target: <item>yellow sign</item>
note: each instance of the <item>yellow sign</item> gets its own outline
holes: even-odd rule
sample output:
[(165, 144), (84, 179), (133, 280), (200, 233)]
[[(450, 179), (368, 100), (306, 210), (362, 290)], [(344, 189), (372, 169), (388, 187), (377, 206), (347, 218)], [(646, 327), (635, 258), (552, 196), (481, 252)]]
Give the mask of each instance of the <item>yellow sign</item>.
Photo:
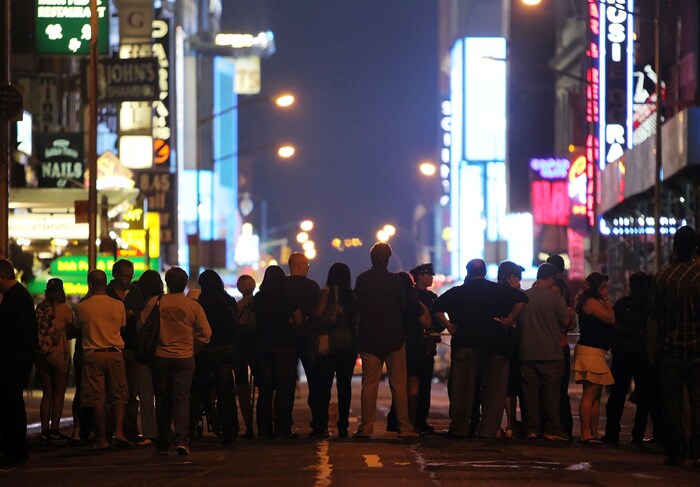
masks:
[(145, 229), (138, 229), (122, 230), (121, 235), (122, 239), (126, 241), (130, 246), (141, 251), (144, 255), (146, 252), (146, 228), (149, 232), (148, 247), (148, 253), (150, 258), (158, 258), (160, 255), (160, 213), (151, 212), (146, 214), (145, 223)]

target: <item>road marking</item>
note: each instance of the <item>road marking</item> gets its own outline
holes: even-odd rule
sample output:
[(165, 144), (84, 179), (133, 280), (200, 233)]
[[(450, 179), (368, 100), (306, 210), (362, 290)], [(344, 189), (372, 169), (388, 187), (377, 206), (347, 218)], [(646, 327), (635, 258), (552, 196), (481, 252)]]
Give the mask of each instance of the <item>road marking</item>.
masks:
[(661, 477), (656, 476), (649, 474), (638, 473), (634, 473), (630, 475), (634, 476), (632, 477), (637, 477), (645, 479), (656, 480), (661, 480)]
[(327, 487), (331, 485), (333, 467), (330, 461), (329, 452), (329, 441), (320, 441), (318, 445), (317, 455), (319, 460), (316, 466), (317, 473), (316, 474), (316, 478), (315, 487)]
[(433, 484), (440, 486), (441, 484), (437, 478), (435, 470), (426, 469), (427, 462), (421, 453), (417, 445), (413, 444), (415, 445), (411, 445), (411, 451), (416, 462), (420, 467), (420, 471), (428, 473)]
[(363, 455), (367, 467), (372, 468), (379, 468), (383, 467), (383, 465), (380, 459), (379, 455)]
[(535, 461), (460, 461), (458, 462), (453, 462), (429, 463), (425, 464), (425, 470), (435, 470), (443, 468), (468, 467), (477, 468), (498, 468), (517, 469), (524, 468), (548, 470), (553, 470), (558, 467), (563, 467), (564, 465), (557, 462)]

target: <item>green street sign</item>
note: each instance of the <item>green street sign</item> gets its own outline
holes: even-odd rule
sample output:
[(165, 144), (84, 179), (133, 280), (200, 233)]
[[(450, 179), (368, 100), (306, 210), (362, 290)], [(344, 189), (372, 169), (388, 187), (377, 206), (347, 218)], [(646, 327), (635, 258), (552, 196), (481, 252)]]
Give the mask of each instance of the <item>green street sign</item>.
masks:
[[(90, 19), (91, 13), (90, 0), (36, 0), (36, 52), (43, 54), (84, 55), (89, 54), (89, 46), (91, 35)], [(100, 54), (109, 54), (109, 0), (97, 0), (98, 22), (98, 50)]]
[[(50, 277), (57, 277), (62, 278), (65, 276), (82, 276), (86, 280), (88, 271), (88, 257), (83, 255), (76, 256), (61, 256), (51, 262), (49, 268)], [(115, 261), (114, 257), (101, 255), (97, 257), (96, 268), (105, 271), (110, 277), (112, 267)], [(134, 278), (138, 278), (147, 269), (145, 257), (136, 256), (127, 258), (134, 264)], [(151, 265), (157, 265), (157, 259), (151, 259)]]

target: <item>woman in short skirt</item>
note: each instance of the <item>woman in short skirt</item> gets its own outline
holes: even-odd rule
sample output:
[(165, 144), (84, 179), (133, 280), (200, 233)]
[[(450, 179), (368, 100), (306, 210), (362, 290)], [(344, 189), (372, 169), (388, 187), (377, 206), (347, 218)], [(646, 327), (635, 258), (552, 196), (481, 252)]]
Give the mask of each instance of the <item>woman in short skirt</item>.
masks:
[(578, 315), (580, 332), (580, 338), (575, 348), (573, 369), (576, 382), (583, 385), (583, 391), (579, 408), (581, 427), (580, 441), (587, 443), (602, 443), (598, 436), (598, 429), (600, 402), (603, 386), (615, 383), (604, 355), (612, 346), (616, 336), (614, 312), (608, 293), (608, 276), (594, 271), (586, 279), (586, 285), (576, 298), (575, 309)]

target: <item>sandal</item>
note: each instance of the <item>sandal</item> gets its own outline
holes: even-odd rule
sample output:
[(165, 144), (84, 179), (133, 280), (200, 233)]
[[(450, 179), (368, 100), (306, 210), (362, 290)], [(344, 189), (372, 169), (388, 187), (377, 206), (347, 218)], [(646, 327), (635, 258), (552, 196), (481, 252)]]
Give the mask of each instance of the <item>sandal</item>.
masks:
[(590, 437), (588, 438), (584, 438), (586, 439), (580, 438), (579, 441), (580, 443), (593, 444), (601, 444), (603, 443), (599, 438), (595, 437)]

